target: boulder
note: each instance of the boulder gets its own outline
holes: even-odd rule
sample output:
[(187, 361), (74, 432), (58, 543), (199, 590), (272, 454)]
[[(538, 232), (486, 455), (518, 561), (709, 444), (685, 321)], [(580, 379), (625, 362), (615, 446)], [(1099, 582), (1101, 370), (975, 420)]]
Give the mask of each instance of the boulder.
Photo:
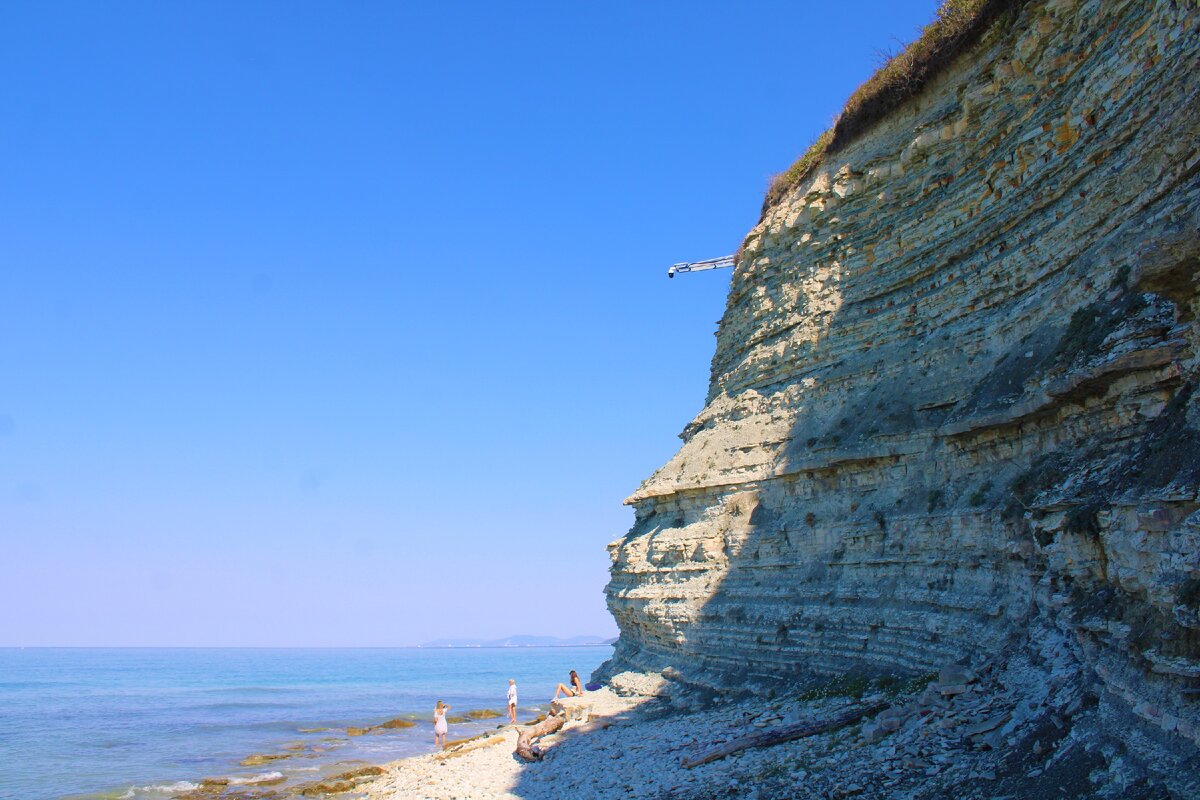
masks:
[[(401, 718), (394, 718), (371, 728), (374, 729), (404, 729), (414, 727), (417, 723), (409, 719)], [(471, 715), (469, 711), (468, 716)]]
[(938, 676), (938, 682), (940, 686), (957, 685), (965, 685), (974, 682), (976, 679), (974, 672), (967, 667), (960, 665), (951, 663), (943, 666), (939, 671)]
[(242, 766), (260, 766), (275, 761), (291, 758), (293, 754), (289, 753), (281, 754), (255, 754), (243, 759), (238, 763)]
[(468, 719), (475, 720), (484, 720), (502, 717), (501, 713), (492, 709), (479, 709), (467, 711), (465, 715)]
[(334, 775), (320, 780), (298, 785), (292, 790), (295, 795), (310, 796), (343, 793), (353, 791), (361, 784), (377, 776), (385, 774), (385, 770), (377, 766), (366, 766)]
[(980, 735), (996, 729), (1003, 725), (1011, 718), (1011, 714), (1006, 712), (998, 714), (980, 722), (965, 726), (961, 732), (966, 736), (972, 737)]

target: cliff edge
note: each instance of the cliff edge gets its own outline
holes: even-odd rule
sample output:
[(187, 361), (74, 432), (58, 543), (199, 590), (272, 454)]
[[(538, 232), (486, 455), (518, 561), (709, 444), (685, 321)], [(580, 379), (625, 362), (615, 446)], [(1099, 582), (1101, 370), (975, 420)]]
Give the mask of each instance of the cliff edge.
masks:
[(706, 406), (682, 433), (683, 447), (627, 500), (637, 510), (633, 529), (613, 544), (608, 602), (622, 633), (603, 677), (624, 670), (663, 670), (686, 686), (753, 689), (849, 674), (924, 674), (949, 663), (1001, 658), (1051, 634), (1067, 648), (1107, 724), (1139, 731), (1140, 748), (1193, 760), (1200, 741), (1200, 373), (1200, 287), (1200, 10), (1194, 2), (1035, 0), (1014, 6), (911, 98), (819, 162), (770, 202), (743, 247), (720, 328)]

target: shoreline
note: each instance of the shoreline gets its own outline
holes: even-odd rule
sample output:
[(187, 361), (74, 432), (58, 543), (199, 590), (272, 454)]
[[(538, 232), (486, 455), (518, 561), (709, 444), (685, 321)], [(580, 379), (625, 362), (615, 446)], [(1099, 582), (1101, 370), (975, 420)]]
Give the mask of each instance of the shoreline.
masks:
[(945, 665), (937, 674), (909, 679), (838, 676), (818, 686), (782, 688), (777, 696), (731, 696), (673, 683), (654, 673), (619, 673), (609, 685), (582, 698), (595, 712), (588, 721), (568, 721), (562, 730), (537, 742), (545, 749), (543, 761), (521, 763), (514, 754), (517, 732), (512, 726), (462, 746), (462, 751), (424, 755), (379, 766), (382, 773), (358, 785), (356, 796), (368, 800), (728, 800), (841, 800), (846, 797), (876, 800), (996, 800), (1015, 797), (1158, 799), (1179, 797), (1165, 790), (1149, 764), (1121, 755), (1122, 739), (1104, 715), (1086, 675), (1078, 670), (1065, 641), (1053, 637), (1039, 647), (1012, 653), (1003, 661)]
[(550, 711), (564, 716), (563, 728), (536, 741), (544, 756), (538, 761), (524, 762), (515, 755), (518, 733), (532, 723), (507, 724), (450, 742), (447, 748), (381, 763), (333, 761), (327, 770), (303, 783), (227, 778), (210, 779), (169, 795), (172, 800), (287, 800), (304, 797), (364, 800), (733, 800), (878, 798), (892, 800), (996, 800), (1003, 797), (1119, 798), (1161, 800), (1147, 773), (1130, 759), (1102, 757), (1097, 744), (1116, 745), (1085, 674), (1079, 671), (1064, 640), (1050, 635), (1041, 647), (1014, 650), (1006, 659), (944, 666), (937, 674), (910, 679), (842, 675), (819, 685), (781, 687), (775, 696), (735, 695), (677, 683), (655, 673), (618, 672), (604, 688), (556, 703)]
[[(523, 762), (515, 756), (518, 733), (529, 725), (507, 724), (497, 730), (451, 744), (443, 751), (402, 759), (381, 766), (384, 772), (356, 788), (366, 800), (399, 800), (403, 798), (461, 798), (465, 800), (520, 800), (534, 796), (524, 786), (532, 775), (537, 775), (560, 758), (566, 743), (573, 742), (587, 750), (587, 735), (620, 724), (624, 715), (651, 701), (653, 697), (621, 697), (606, 686), (578, 698), (564, 698), (559, 705), (567, 708), (586, 709), (586, 719), (569, 719), (558, 732), (539, 739), (537, 744), (547, 749), (545, 759), (537, 762)], [(566, 792), (547, 796), (566, 797), (583, 796)]]
[[(769, 799), (988, 800), (1017, 797), (1161, 799), (1187, 796), (1165, 792), (1162, 775), (1168, 764), (1143, 761), (1126, 749), (1092, 675), (1081, 669), (1068, 637), (1059, 631), (1038, 629), (1002, 653), (974, 663), (951, 663), (926, 676), (829, 676), (801, 684), (778, 684), (765, 694), (738, 694), (681, 682), (677, 671), (616, 673), (604, 687), (551, 705), (550, 712), (564, 717), (563, 728), (536, 741), (543, 758), (525, 763), (515, 753), (519, 731), (532, 723), (450, 727), (451, 746), (400, 758), (350, 761), (334, 757), (319, 773), (303, 779), (275, 780), (273, 758), (254, 763), (263, 773), (176, 784), (163, 800), (296, 800), (303, 797), (342, 800), (665, 800)], [(1185, 776), (1192, 763), (1184, 759), (1172, 767)], [(417, 730), (432, 735), (432, 724)], [(390, 733), (387, 722), (374, 729)]]
[[(473, 649), (169, 649), (7, 650), (0, 653), (0, 671), (5, 672), (0, 698), (6, 708), (6, 762), (0, 795), (39, 800), (173, 800), (178, 795), (204, 788), (213, 800), (217, 784), (226, 780), (224, 796), (249, 795), (251, 782), (286, 797), (289, 787), (353, 766), (384, 763), (433, 751), (432, 708), (438, 698), (452, 704), (455, 717), (469, 710), (493, 709), (497, 718), (450, 725), (452, 738), (461, 738), (493, 730), (503, 718), (507, 678), (515, 678), (523, 691), (517, 718), (524, 723), (546, 710), (555, 685), (573, 668), (587, 675), (612, 654), (612, 647)], [(351, 737), (349, 728), (367, 729), (400, 718), (410, 722)], [(284, 772), (285, 783), (267, 786), (272, 771)], [(259, 755), (252, 765), (240, 762)]]
[[(264, 800), (335, 794), (318, 790), (318, 785), (333, 782), (349, 773), (369, 773), (383, 763), (396, 763), (430, 754), (422, 750), (432, 751), (433, 722), (420, 713), (407, 713), (375, 721), (296, 728), (292, 737), (284, 737), (256, 751), (231, 756), (226, 769), (211, 770), (185, 777), (176, 776), (123, 783), (107, 788), (59, 796), (63, 800)], [(453, 718), (451, 729), (470, 740), (493, 733), (505, 714), (497, 709), (472, 708)], [(535, 719), (543, 715), (547, 704), (522, 706), (519, 717)], [(383, 755), (397, 750), (403, 755)]]

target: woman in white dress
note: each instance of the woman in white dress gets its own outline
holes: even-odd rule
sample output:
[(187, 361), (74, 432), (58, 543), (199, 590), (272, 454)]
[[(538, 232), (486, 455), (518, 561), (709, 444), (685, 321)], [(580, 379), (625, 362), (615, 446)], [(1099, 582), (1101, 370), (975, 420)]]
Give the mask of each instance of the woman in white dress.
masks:
[(435, 747), (440, 746), (445, 747), (445, 738), (448, 731), (448, 726), (446, 718), (446, 713), (451, 707), (438, 700), (434, 711), (434, 719)]

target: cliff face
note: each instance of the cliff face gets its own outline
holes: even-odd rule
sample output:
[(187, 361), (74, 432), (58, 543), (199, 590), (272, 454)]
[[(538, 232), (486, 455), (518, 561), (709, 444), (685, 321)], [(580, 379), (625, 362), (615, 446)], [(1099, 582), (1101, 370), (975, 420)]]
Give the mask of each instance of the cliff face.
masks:
[(1033, 627), (1062, 630), (1111, 701), (1168, 736), (1200, 743), (1200, 526), (1200, 395), (1197, 267), (1200, 257), (1200, 10), (1193, 2), (1055, 0), (1023, 4), (914, 99), (822, 164), (768, 212), (746, 241), (720, 328), (706, 407), (684, 431), (682, 449), (632, 495), (637, 522), (613, 545), (609, 605), (622, 630), (614, 659), (603, 671), (671, 668), (690, 684), (742, 686), (850, 672), (927, 672), (951, 660), (992, 656)]

